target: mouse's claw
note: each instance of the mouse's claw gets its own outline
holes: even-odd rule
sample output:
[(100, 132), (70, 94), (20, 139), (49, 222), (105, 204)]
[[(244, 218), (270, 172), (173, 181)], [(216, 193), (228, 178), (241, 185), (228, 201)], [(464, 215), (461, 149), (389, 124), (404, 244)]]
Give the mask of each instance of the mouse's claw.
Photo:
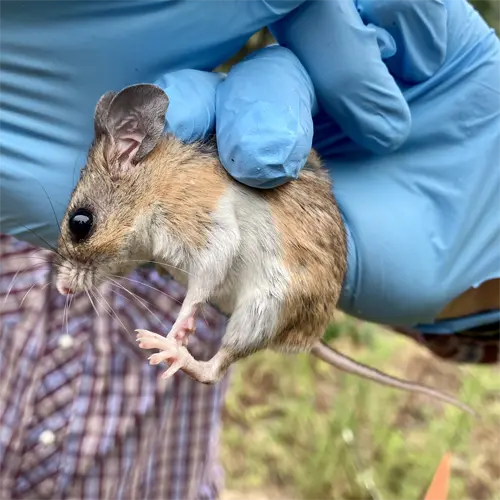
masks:
[(163, 336), (156, 333), (145, 330), (137, 329), (139, 330), (134, 330), (137, 332), (136, 339), (140, 348), (147, 349), (151, 349), (155, 348), (163, 350), (163, 346), (167, 338)]

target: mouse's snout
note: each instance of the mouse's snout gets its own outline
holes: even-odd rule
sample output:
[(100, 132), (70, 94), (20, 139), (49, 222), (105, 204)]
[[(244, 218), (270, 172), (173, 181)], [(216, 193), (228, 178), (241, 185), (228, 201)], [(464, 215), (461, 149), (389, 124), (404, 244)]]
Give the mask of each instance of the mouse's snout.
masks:
[(66, 262), (58, 266), (55, 281), (56, 288), (60, 294), (67, 296), (91, 289), (93, 285), (93, 273), (88, 268), (82, 269), (78, 268), (73, 265), (70, 265)]
[(75, 278), (71, 279), (69, 276), (65, 276), (61, 271), (59, 271), (56, 280), (56, 288), (60, 294), (65, 295), (71, 295), (75, 294), (78, 290), (77, 286), (75, 282), (76, 280)]

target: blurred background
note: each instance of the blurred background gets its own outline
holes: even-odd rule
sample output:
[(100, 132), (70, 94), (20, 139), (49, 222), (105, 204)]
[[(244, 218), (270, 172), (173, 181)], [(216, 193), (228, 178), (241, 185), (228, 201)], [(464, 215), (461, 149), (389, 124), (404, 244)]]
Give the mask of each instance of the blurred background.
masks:
[[(340, 314), (328, 333), (336, 348), (362, 362), (394, 375), (423, 383), (454, 394), (481, 412), (482, 418), (480, 422), (458, 410), (425, 397), (410, 395), (341, 373), (307, 355), (289, 357), (266, 351), (235, 365), (222, 428), (222, 461), (225, 469), (226, 487), (222, 500), (329, 499), (361, 500), (366, 499), (422, 499), (443, 454), (449, 450), (454, 454), (449, 500), (500, 500), (500, 379), (497, 367), (479, 367), (461, 366), (439, 360), (413, 341), (370, 324), (360, 322)], [(219, 69), (226, 71), (236, 62), (253, 51), (274, 41), (267, 30), (255, 34), (238, 54)], [(481, 0), (472, 2), (490, 25), (500, 33), (500, 0)]]

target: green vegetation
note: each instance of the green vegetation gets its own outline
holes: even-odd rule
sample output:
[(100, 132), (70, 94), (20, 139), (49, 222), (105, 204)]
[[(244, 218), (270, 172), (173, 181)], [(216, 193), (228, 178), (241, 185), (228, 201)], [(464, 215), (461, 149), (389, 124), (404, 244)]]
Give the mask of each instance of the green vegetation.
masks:
[(482, 419), (476, 420), (454, 408), (423, 396), (408, 394), (339, 372), (310, 356), (286, 356), (265, 351), (235, 366), (224, 420), (222, 457), (226, 473), (226, 499), (349, 499), (421, 499), (443, 454), (450, 449), (454, 456), (449, 500), (487, 500), (500, 498), (500, 379), (496, 367), (478, 367), (458, 366), (438, 360), (412, 341), (368, 324), (362, 325), (346, 317), (336, 327), (335, 347), (356, 359), (394, 375), (418, 381), (457, 395), (481, 413)]
[(474, 0), (471, 2), (478, 11), (488, 23), (492, 27), (496, 30), (498, 35), (500, 31), (500, 2), (497, 0)]

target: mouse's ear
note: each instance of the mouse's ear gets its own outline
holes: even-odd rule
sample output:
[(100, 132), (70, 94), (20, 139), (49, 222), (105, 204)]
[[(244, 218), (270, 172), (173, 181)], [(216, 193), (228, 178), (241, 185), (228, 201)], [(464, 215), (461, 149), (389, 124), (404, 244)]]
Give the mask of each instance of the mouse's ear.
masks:
[(96, 106), (94, 114), (94, 127), (95, 137), (97, 138), (107, 133), (108, 133), (106, 125), (107, 125), (107, 120), (108, 110), (113, 99), (116, 95), (116, 92), (107, 92), (100, 98)]
[[(114, 96), (103, 95), (97, 107), (95, 124), (104, 124), (106, 132), (111, 138), (111, 147), (114, 155), (118, 157), (118, 167), (121, 173), (125, 173), (152, 151), (163, 134), (166, 120), (166, 113), (169, 101), (165, 92), (159, 87), (149, 84), (138, 84), (126, 88)], [(100, 107), (101, 111), (97, 121), (97, 111)]]

